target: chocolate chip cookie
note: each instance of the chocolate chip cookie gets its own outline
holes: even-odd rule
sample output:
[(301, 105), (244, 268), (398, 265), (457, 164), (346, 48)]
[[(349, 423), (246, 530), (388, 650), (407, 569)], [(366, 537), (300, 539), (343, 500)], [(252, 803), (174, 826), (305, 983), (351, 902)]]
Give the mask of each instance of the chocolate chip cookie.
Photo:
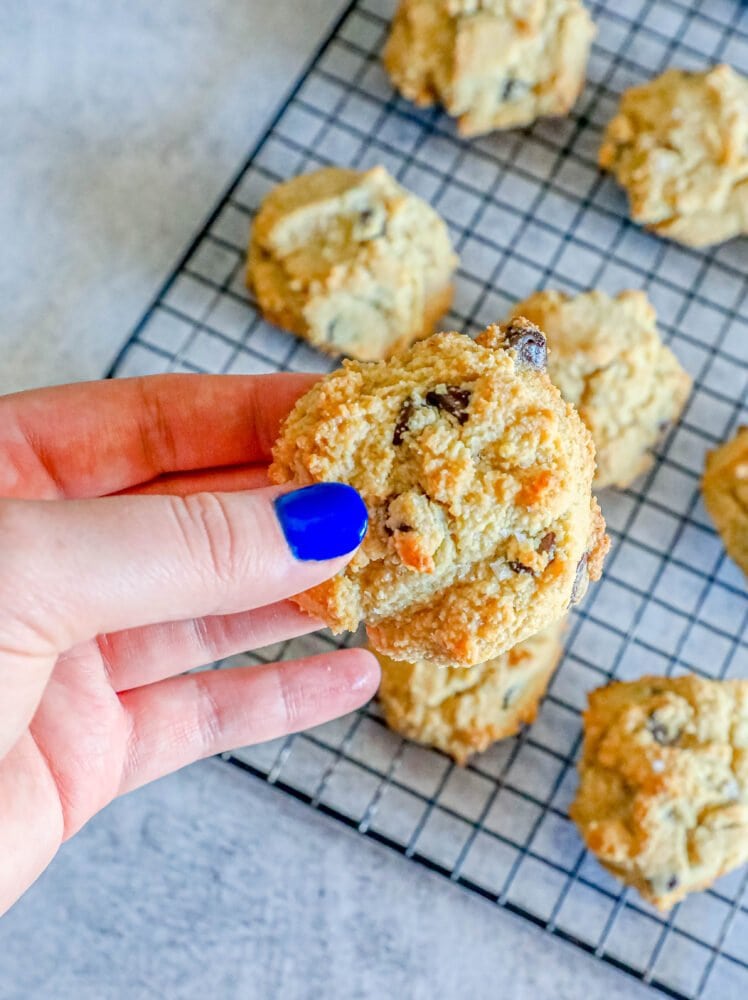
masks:
[(662, 343), (656, 325), (656, 312), (642, 291), (626, 291), (613, 298), (597, 290), (573, 297), (554, 290), (536, 293), (518, 305), (514, 311), (542, 327), (548, 339), (550, 376), (566, 400), (575, 405), (592, 435), (596, 450), (597, 466), (594, 487), (601, 488), (609, 485), (626, 486), (652, 464), (651, 448), (679, 416), (690, 392), (691, 380), (670, 349)]
[(673, 68), (655, 79), (624, 92), (617, 115), (609, 123), (599, 155), (600, 167), (612, 172), (628, 193), (632, 218), (660, 235), (697, 248), (718, 243), (748, 231), (748, 80), (727, 65), (717, 66), (706, 72), (688, 72)]
[(660, 909), (666, 910), (690, 893), (707, 887), (722, 875), (748, 860), (748, 681), (711, 681), (688, 675), (675, 678), (646, 677), (634, 682), (613, 684), (592, 692), (584, 718), (585, 736), (583, 756), (580, 763), (580, 789), (570, 812), (589, 848), (610, 871)]
[(499, 655), (562, 617), (569, 604), (581, 599), (590, 579), (598, 579), (608, 542), (598, 504), (590, 494), (595, 460), (591, 437), (572, 405), (566, 404), (546, 373), (546, 342), (541, 330), (520, 318), (508, 325), (488, 327), (475, 341), (456, 333), (438, 334), (386, 362), (365, 364), (351, 361), (316, 384), (292, 409), (275, 446), (270, 475), (273, 482), (301, 485), (328, 480), (346, 482), (361, 492), (370, 518), (368, 535), (350, 565), (333, 579), (297, 597), (301, 606), (326, 621), (334, 631), (354, 630), (364, 621), (372, 647), (395, 659), (426, 660), (442, 666), (473, 666)]
[(492, 743), (515, 734), (523, 725), (534, 721), (541, 700), (561, 655), (562, 623), (557, 623), (496, 658), (469, 668), (438, 667), (426, 661), (412, 663), (394, 660), (381, 655), (382, 679), (379, 696), (388, 726), (410, 739), (434, 747), (450, 755), (459, 764), (464, 764), (472, 754), (486, 750)]
[(327, 353), (344, 354), (363, 360), (381, 360), (431, 332), (452, 301), (452, 275), (457, 263), (444, 222), (426, 202), (405, 190), (380, 166), (365, 172), (331, 167), (295, 178), (276, 187), (263, 201), (252, 230), (247, 277), (263, 314), (270, 322), (292, 331)]
[(421, 106), (440, 102), (450, 115), (457, 118), (460, 132), (466, 136), (528, 124), (539, 117), (567, 114), (584, 85), (589, 49), (596, 29), (580, 0), (401, 0), (384, 53), (384, 63), (398, 91)]

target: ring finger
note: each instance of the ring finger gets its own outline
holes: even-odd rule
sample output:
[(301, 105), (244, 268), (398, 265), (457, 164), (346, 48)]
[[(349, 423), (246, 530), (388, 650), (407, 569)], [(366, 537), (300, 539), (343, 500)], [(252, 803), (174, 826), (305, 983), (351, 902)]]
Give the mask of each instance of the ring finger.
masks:
[(113, 688), (118, 692), (130, 690), (251, 649), (256, 649), (318, 630), (323, 623), (307, 615), (289, 600), (255, 610), (224, 616), (214, 616), (144, 627), (105, 635), (98, 638), (99, 648)]

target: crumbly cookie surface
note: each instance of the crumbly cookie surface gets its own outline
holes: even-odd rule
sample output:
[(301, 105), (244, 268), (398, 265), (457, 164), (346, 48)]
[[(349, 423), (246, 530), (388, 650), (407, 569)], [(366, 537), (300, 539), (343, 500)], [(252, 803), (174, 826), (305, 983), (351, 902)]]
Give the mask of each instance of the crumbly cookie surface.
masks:
[(590, 495), (595, 456), (589, 432), (547, 377), (545, 340), (541, 332), (523, 319), (508, 326), (487, 328), (475, 341), (458, 333), (438, 334), (385, 363), (349, 362), (316, 384), (293, 408), (275, 445), (271, 481), (301, 485), (328, 480), (347, 482), (361, 493), (369, 513), (369, 531), (359, 551), (342, 574), (298, 597), (301, 606), (324, 619), (335, 631), (352, 630), (365, 621), (371, 646), (395, 659), (426, 660), (445, 666), (470, 666), (489, 660), (562, 617), (570, 602), (581, 599), (589, 579), (598, 579), (608, 542), (598, 505)]
[(689, 675), (676, 678), (645, 677), (638, 681), (612, 684), (592, 692), (584, 719), (585, 737), (583, 756), (579, 767), (581, 784), (571, 811), (586, 843), (605, 867), (658, 907), (666, 910), (690, 893), (710, 886), (716, 878), (748, 860), (748, 681), (710, 681)]
[(574, 104), (584, 84), (589, 48), (596, 29), (580, 0), (401, 0), (384, 53), (384, 62), (395, 86), (405, 97), (423, 106), (440, 101), (450, 115), (457, 118), (461, 134), (468, 136), (527, 124), (539, 117), (566, 114)]
[(601, 167), (612, 172), (628, 193), (632, 218), (661, 235), (697, 248), (724, 241), (748, 231), (748, 80), (725, 64), (699, 74), (672, 68), (655, 79), (624, 92), (618, 112), (609, 124), (598, 156)]
[(536, 293), (516, 307), (515, 314), (525, 316), (545, 331), (549, 347), (548, 372), (566, 400), (575, 405), (592, 435), (596, 450), (597, 464), (594, 486), (600, 488), (610, 485), (625, 486), (652, 465), (650, 449), (680, 414), (690, 392), (691, 380), (670, 349), (662, 343), (656, 325), (656, 312), (643, 292), (626, 291), (613, 298), (597, 290), (573, 297), (553, 290)]
[(534, 721), (541, 700), (561, 655), (562, 623), (557, 623), (496, 658), (470, 668), (437, 667), (425, 660), (412, 663), (393, 660), (380, 654), (382, 677), (379, 697), (388, 726), (410, 739), (437, 748), (453, 757), (457, 763), (464, 764), (472, 754), (482, 752), (493, 743), (516, 733), (522, 725)]
[(445, 224), (429, 204), (401, 187), (381, 166), (365, 172), (329, 167), (295, 178), (274, 188), (263, 202), (252, 229), (247, 278), (265, 318), (307, 339), (316, 347), (333, 354), (346, 354), (362, 360), (381, 360), (431, 332), (452, 301), (452, 275), (457, 263)]
[(710, 453), (707, 458), (702, 487), (705, 505), (724, 542), (727, 553), (748, 576), (748, 426), (742, 426), (732, 439)]

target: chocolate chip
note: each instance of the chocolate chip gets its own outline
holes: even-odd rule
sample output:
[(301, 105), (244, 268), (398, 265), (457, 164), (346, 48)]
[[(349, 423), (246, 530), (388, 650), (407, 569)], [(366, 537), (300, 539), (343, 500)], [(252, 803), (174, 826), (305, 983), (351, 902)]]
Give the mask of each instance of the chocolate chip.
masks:
[(504, 346), (508, 349), (514, 349), (517, 353), (518, 361), (524, 365), (539, 370), (545, 370), (547, 362), (547, 349), (545, 336), (539, 328), (522, 317), (517, 317), (508, 324), (504, 331), (505, 341)]
[(335, 343), (336, 336), (336, 332), (340, 326), (340, 317), (336, 317), (328, 323), (325, 333), (326, 338), (330, 343)]
[(654, 740), (659, 744), (664, 746), (669, 744), (669, 740), (666, 728), (663, 725), (654, 723), (648, 724), (648, 729)]
[(579, 602), (584, 595), (587, 578), (587, 571), (588, 553), (585, 553), (579, 562), (577, 569), (570, 599), (570, 604), (575, 604)]
[[(369, 227), (376, 217), (376, 212), (372, 209), (363, 209), (359, 215), (359, 220), (363, 228)], [(376, 232), (366, 234), (366, 238), (376, 238), (385, 234), (386, 230), (386, 219), (383, 215), (380, 220), (380, 224)]]
[(502, 700), (502, 709), (507, 710), (514, 701), (521, 688), (517, 685), (511, 687), (506, 691)]
[(394, 528), (390, 527), (386, 522), (383, 529), (388, 536), (393, 536), (395, 532), (404, 533), (408, 533), (413, 532), (416, 528), (404, 523), (398, 525)]
[(668, 892), (673, 891), (679, 887), (680, 883), (679, 877), (675, 874), (667, 876), (658, 876), (648, 879), (648, 884), (655, 895), (660, 895), (663, 891)]
[(409, 428), (409, 422), (415, 410), (412, 400), (408, 399), (403, 403), (394, 429), (393, 438), (393, 445), (398, 446), (403, 442), (404, 435)]
[(666, 725), (658, 717), (657, 709), (650, 714), (647, 724), (647, 728), (655, 742), (662, 746), (670, 746), (676, 744), (680, 736), (680, 731), (671, 733)]
[(554, 532), (548, 532), (541, 540), (538, 549), (538, 553), (554, 553), (556, 544), (556, 536)]
[(525, 574), (533, 576), (535, 575), (534, 570), (530, 567), (518, 561), (510, 561), (508, 564), (512, 571), (517, 574)]
[(468, 419), (467, 409), (471, 398), (471, 391), (457, 386), (448, 386), (428, 391), (425, 398), (427, 404), (442, 410), (454, 416), (460, 424), (465, 424)]
[(518, 100), (525, 96), (528, 92), (530, 88), (529, 84), (525, 81), (514, 78), (507, 78), (504, 82), (501, 91), (501, 101), (507, 101)]
[(399, 499), (399, 494), (390, 494), (386, 500), (387, 514), (384, 526), (384, 531), (388, 536), (392, 536), (395, 532), (404, 533), (412, 532), (417, 529), (403, 521), (392, 526), (388, 523), (393, 516), (390, 511), (392, 504)]

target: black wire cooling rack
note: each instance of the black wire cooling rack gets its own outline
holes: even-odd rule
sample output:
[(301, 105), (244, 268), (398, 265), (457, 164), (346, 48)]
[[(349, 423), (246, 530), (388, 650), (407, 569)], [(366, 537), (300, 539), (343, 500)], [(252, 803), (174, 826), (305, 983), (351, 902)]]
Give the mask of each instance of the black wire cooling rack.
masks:
[[(596, 167), (596, 149), (622, 90), (673, 65), (694, 69), (723, 60), (748, 73), (748, 7), (735, 0), (604, 0), (591, 6), (599, 29), (590, 64), (588, 85), (571, 117), (465, 143), (437, 110), (420, 111), (394, 94), (378, 61), (395, 0), (354, 0), (345, 11), (128, 341), (110, 374), (121, 376), (169, 371), (256, 373), (283, 370), (329, 370), (335, 363), (261, 320), (243, 284), (244, 258), (250, 221), (263, 195), (279, 181), (327, 163), (365, 168), (381, 162), (406, 186), (430, 200), (447, 220), (462, 260), (453, 311), (443, 326), (472, 332), (504, 316), (515, 302), (538, 288), (644, 288), (657, 308), (662, 331), (696, 382), (682, 422), (669, 433), (649, 474), (632, 489), (604, 492), (600, 499), (615, 544), (603, 578), (572, 617), (566, 655), (535, 725), (458, 769), (443, 756), (405, 742), (385, 728), (376, 706), (304, 734), (227, 755), (227, 760), (467, 889), (476, 892), (675, 997), (728, 999), (748, 997), (748, 874), (738, 871), (663, 916), (611, 879), (584, 850), (568, 819), (585, 693), (610, 678), (694, 671), (710, 678), (748, 677), (748, 601), (743, 578), (723, 552), (701, 505), (698, 483), (705, 453), (748, 420), (748, 239), (703, 253), (683, 249), (644, 233), (627, 222), (623, 195)], [(230, 661), (262, 662), (326, 650), (340, 642), (323, 633)]]

